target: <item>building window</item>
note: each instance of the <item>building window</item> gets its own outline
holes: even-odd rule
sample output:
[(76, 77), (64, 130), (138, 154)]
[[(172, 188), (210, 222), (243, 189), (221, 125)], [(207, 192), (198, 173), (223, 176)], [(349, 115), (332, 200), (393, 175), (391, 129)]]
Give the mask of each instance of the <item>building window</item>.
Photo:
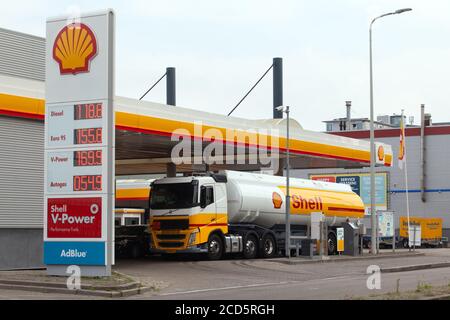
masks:
[(396, 116), (391, 116), (391, 125), (398, 127), (400, 126), (401, 116), (400, 117)]
[(326, 126), (326, 131), (329, 132), (333, 131), (333, 125), (331, 123), (327, 123)]
[(133, 217), (126, 217), (125, 220), (125, 225), (127, 226), (134, 225), (138, 225), (139, 223), (139, 218)]

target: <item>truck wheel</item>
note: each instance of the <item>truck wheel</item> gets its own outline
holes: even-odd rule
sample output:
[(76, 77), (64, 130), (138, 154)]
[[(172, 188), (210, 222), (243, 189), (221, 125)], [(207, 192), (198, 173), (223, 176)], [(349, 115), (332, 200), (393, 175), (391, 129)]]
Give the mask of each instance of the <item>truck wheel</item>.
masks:
[(328, 255), (335, 255), (337, 252), (337, 242), (336, 235), (333, 233), (329, 233), (328, 236)]
[(263, 237), (262, 241), (261, 256), (264, 258), (271, 258), (275, 256), (276, 252), (276, 246), (275, 241), (273, 236), (269, 234), (267, 234)]
[(409, 246), (409, 241), (406, 237), (405, 239), (403, 239), (402, 243), (402, 247), (404, 248), (408, 248)]
[(245, 241), (244, 244), (244, 249), (243, 254), (245, 259), (253, 259), (257, 257), (258, 250), (258, 246), (257, 239), (254, 235), (251, 234), (247, 236)]
[(222, 240), (220, 236), (216, 234), (214, 234), (210, 236), (208, 243), (208, 251), (207, 255), (209, 260), (217, 260), (221, 259), (223, 252), (223, 244)]

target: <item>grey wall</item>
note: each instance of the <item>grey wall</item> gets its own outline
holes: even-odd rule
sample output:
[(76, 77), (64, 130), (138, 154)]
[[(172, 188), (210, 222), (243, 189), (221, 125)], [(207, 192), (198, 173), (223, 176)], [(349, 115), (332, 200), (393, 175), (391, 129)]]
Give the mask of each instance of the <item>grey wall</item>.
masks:
[(0, 29), (0, 73), (3, 74), (43, 81), (45, 80), (45, 39), (43, 38), (17, 32), (1, 28)]
[(42, 260), (43, 254), (42, 250), (43, 240), (43, 216), (44, 156), (43, 152), (44, 144), (44, 127), (41, 121), (29, 120), (0, 116), (0, 270), (34, 268), (43, 267)]
[[(36, 121), (0, 116), (0, 270), (43, 267), (42, 259), (43, 255), (43, 225), (44, 143), (44, 127), (42, 121)], [(0, 28), (0, 74), (43, 81), (45, 77), (45, 39)]]
[(0, 228), (30, 228), (34, 229), (43, 227), (44, 181), (44, 126), (42, 121), (38, 121), (0, 116)]
[(35, 268), (43, 268), (43, 229), (0, 229), (0, 270), (26, 269)]

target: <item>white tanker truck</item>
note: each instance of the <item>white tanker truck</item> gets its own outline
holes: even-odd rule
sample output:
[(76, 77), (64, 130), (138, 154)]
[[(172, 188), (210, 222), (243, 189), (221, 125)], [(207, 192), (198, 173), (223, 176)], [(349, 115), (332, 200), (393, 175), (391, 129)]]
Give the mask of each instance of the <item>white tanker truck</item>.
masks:
[[(199, 176), (164, 178), (156, 180), (152, 183), (150, 201), (150, 226), (153, 252), (170, 253), (206, 253), (209, 259), (219, 259), (226, 253), (242, 253), (245, 258), (272, 257), (284, 250), (285, 228), (285, 205), (286, 179), (282, 177), (232, 171), (225, 171), (220, 174), (212, 174), (208, 176)], [(293, 235), (306, 235), (307, 227), (310, 223), (310, 212), (323, 212), (328, 228), (328, 246), (330, 255), (335, 252), (337, 245), (335, 229), (344, 222), (355, 222), (364, 217), (364, 205), (359, 196), (353, 192), (348, 185), (292, 178), (290, 182), (291, 206), (291, 230)]]

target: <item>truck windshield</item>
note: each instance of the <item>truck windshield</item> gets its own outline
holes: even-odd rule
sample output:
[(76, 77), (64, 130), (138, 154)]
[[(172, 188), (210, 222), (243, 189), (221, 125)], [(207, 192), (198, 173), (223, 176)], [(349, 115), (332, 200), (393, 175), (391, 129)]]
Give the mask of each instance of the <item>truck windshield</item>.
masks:
[(150, 209), (167, 209), (190, 208), (198, 205), (198, 181), (194, 181), (190, 183), (182, 183), (160, 184), (154, 184), (151, 190)]

